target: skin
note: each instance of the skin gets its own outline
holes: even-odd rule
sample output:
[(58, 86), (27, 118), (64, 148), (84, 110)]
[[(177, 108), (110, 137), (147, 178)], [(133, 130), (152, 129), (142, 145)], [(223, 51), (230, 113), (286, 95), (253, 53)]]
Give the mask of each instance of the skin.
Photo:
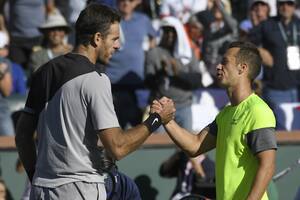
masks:
[[(143, 123), (124, 132), (121, 128), (110, 128), (101, 130), (97, 130), (99, 134), (98, 135), (104, 147), (108, 152), (110, 156), (117, 160), (119, 160), (138, 148), (151, 134), (148, 129)], [(16, 143), (19, 155), (30, 180), (31, 182), (35, 171), (36, 157), (36, 150), (33, 136), (37, 126), (38, 118), (37, 116), (23, 112), (18, 121), (16, 132)], [(104, 64), (108, 63), (114, 52), (120, 48), (119, 37), (119, 23), (113, 23), (110, 27), (108, 34), (105, 36), (98, 32), (94, 34), (91, 43), (88, 45), (79, 45), (75, 48), (74, 53), (87, 57), (94, 65), (98, 59)], [(162, 99), (166, 102), (162, 107), (163, 109), (157, 112), (161, 117), (162, 123), (165, 124), (174, 118), (175, 109), (173, 101), (165, 97)]]
[[(0, 81), (0, 90), (1, 94), (5, 97), (9, 96), (11, 94), (13, 85), (12, 82), (12, 77), (10, 72), (6, 72), (3, 77)], [(6, 63), (1, 63), (0, 66), (0, 71), (2, 71), (2, 72), (6, 70), (8, 66), (7, 65)]]
[[(225, 54), (222, 63), (217, 66), (217, 79), (220, 86), (226, 89), (229, 98), (232, 105), (237, 105), (252, 94), (251, 83), (249, 76), (249, 65), (246, 63), (237, 63), (236, 56), (240, 48), (229, 48)], [(216, 137), (209, 133), (209, 127), (205, 128), (195, 135), (182, 128), (173, 120), (165, 125), (167, 132), (176, 145), (178, 146), (190, 156), (195, 157), (208, 151), (216, 147)], [(268, 184), (272, 178), (275, 167), (275, 150), (266, 150), (256, 154), (259, 164), (257, 172), (249, 194), (247, 200), (260, 200), (266, 190)], [(162, 106), (166, 103), (163, 99), (155, 102), (151, 107), (151, 111), (154, 112), (163, 109)]]
[(5, 186), (1, 181), (0, 186), (0, 200), (5, 200), (6, 198), (6, 187)]
[(269, 8), (268, 4), (267, 4), (260, 2), (259, 3), (255, 3), (252, 7), (250, 14), (252, 22), (255, 26), (257, 25), (268, 18), (269, 12)]
[(295, 4), (289, 4), (285, 2), (283, 3), (278, 3), (277, 8), (278, 6), (278, 12), (279, 14), (282, 18), (283, 23), (287, 25), (292, 19), (293, 16), (295, 11)]
[(122, 15), (125, 20), (129, 20), (132, 16), (133, 13), (135, 9), (141, 2), (141, 0), (118, 0), (118, 8)]
[[(122, 15), (123, 20), (127, 21), (131, 19), (135, 9), (142, 1), (140, 0), (118, 0), (118, 9)], [(149, 37), (149, 48), (154, 48), (156, 46), (156, 42), (155, 38)]]
[(47, 45), (54, 53), (59, 53), (57, 54), (63, 53), (71, 52), (72, 46), (64, 43), (64, 39), (66, 35), (65, 29), (57, 27), (55, 28), (44, 31), (48, 42)]

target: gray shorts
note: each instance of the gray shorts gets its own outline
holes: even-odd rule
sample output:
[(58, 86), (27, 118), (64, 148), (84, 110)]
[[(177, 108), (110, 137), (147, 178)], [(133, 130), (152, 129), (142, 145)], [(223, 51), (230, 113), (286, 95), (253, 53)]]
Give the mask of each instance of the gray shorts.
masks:
[(30, 196), (30, 200), (106, 200), (106, 192), (105, 187), (103, 183), (96, 183), (76, 182), (66, 184), (62, 185), (55, 188), (51, 188), (35, 186), (32, 186)]

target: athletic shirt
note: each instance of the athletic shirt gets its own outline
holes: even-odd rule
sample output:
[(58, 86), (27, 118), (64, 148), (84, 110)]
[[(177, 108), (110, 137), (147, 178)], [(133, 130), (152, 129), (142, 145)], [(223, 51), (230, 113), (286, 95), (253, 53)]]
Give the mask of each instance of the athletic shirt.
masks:
[[(211, 133), (217, 137), (216, 152), (216, 177), (217, 199), (224, 200), (241, 200), (246, 199), (251, 189), (258, 167), (258, 160), (254, 154), (270, 149), (277, 149), (275, 134), (275, 118), (273, 112), (264, 101), (255, 94), (252, 94), (236, 106), (226, 106), (218, 115), (215, 121), (209, 126), (213, 126)], [(262, 200), (267, 200), (268, 198), (266, 192), (263, 196)]]
[(61, 185), (73, 182), (80, 181), (91, 183), (104, 183), (105, 176), (98, 172), (103, 166), (101, 159), (103, 155), (103, 151), (97, 147), (99, 130), (116, 127), (120, 127), (115, 113), (111, 91), (111, 84), (108, 77), (97, 70), (94, 64), (89, 61), (87, 57), (76, 54), (70, 53), (55, 58), (38, 69), (33, 76), (30, 89), (24, 111), (38, 117), (37, 134), (37, 157), (36, 170), (33, 179), (33, 185), (51, 188), (57, 187)]

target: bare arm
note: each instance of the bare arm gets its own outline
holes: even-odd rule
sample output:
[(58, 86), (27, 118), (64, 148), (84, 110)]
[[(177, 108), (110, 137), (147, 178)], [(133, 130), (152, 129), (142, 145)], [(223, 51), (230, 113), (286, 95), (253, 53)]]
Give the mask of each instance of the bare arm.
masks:
[(34, 135), (33, 137), (37, 124), (37, 118), (33, 115), (28, 114), (26, 113), (22, 113), (18, 121), (15, 140), (20, 159), (21, 160), (23, 164), (30, 181), (32, 181), (33, 176), (35, 171), (36, 157), (36, 150), (34, 140)]
[(276, 150), (272, 149), (270, 150), (263, 151), (257, 154), (256, 157), (258, 158), (259, 164), (257, 172), (250, 192), (248, 196), (247, 200), (260, 200), (266, 190), (268, 185), (271, 180), (275, 170), (275, 154)]
[(273, 58), (269, 51), (263, 48), (258, 48), (260, 55), (262, 59), (263, 64), (268, 67), (272, 67), (273, 65)]
[[(137, 149), (148, 137), (151, 133), (148, 127), (144, 124), (140, 124), (140, 125), (125, 131), (119, 128), (113, 128), (105, 129), (100, 131), (99, 136), (101, 141), (104, 146), (116, 160), (119, 160)], [(161, 118), (162, 124), (169, 122), (174, 116), (175, 110), (173, 100), (167, 99), (168, 103), (165, 104), (161, 110), (157, 112)], [(156, 119), (154, 118), (150, 125), (157, 123)]]
[(12, 91), (12, 78), (11, 73), (7, 70), (8, 67), (6, 63), (1, 63), (0, 66), (0, 90), (1, 94), (5, 97), (10, 95)]
[(178, 146), (190, 156), (195, 157), (208, 151), (216, 147), (216, 137), (210, 134), (209, 133), (209, 127), (205, 128), (196, 135), (191, 133), (186, 130), (182, 128), (173, 120), (171, 121), (165, 125), (167, 132), (176, 145)]
[(100, 139), (105, 148), (105, 149), (110, 150), (111, 155), (113, 155), (116, 160), (120, 160), (121, 159), (138, 148), (151, 134), (150, 132), (145, 125), (139, 125), (135, 127), (128, 130), (124, 131), (120, 128), (113, 128), (102, 130), (99, 132)]
[(3, 96), (5, 96), (5, 97), (10, 95), (12, 91), (12, 78), (10, 73), (6, 73), (3, 77), (1, 81), (0, 82), (0, 90)]

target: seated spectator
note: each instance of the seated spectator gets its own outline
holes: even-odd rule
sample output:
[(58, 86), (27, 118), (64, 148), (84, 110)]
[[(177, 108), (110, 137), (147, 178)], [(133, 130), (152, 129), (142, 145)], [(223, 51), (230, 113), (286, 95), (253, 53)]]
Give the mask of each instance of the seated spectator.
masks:
[[(185, 153), (181, 151), (177, 151), (171, 156), (161, 164), (159, 171), (160, 176), (169, 178), (173, 177), (177, 178), (175, 187), (171, 197), (172, 200), (177, 200), (184, 196), (192, 193), (195, 194), (199, 194), (211, 198), (215, 198), (215, 186), (214, 182), (215, 176), (215, 166), (213, 161), (207, 156), (203, 154), (198, 157), (192, 161), (187, 157)], [(208, 184), (210, 184), (210, 187), (202, 187)]]
[(6, 97), (10, 95), (12, 90), (12, 83), (11, 66), (10, 62), (6, 59), (4, 58), (0, 58), (0, 136), (10, 136), (14, 135), (14, 130), (13, 123), (11, 117), (11, 111), (10, 111)]
[(41, 49), (37, 50), (31, 54), (29, 66), (31, 71), (32, 72), (36, 71), (39, 67), (55, 57), (68, 53), (72, 50), (72, 46), (65, 43), (66, 36), (71, 30), (63, 16), (59, 12), (58, 10), (53, 11), (55, 12), (49, 14), (47, 19), (46, 19), (45, 23), (40, 26), (39, 29), (43, 34), (43, 41)]
[(23, 69), (19, 64), (12, 62), (8, 59), (9, 50), (8, 45), (9, 47), (9, 38), (6, 32), (4, 31), (0, 31), (0, 58), (4, 58), (7, 59), (7, 62), (10, 62), (11, 68), (11, 73), (13, 82), (11, 94), (15, 94), (24, 95), (26, 94), (26, 79), (27, 79)]

